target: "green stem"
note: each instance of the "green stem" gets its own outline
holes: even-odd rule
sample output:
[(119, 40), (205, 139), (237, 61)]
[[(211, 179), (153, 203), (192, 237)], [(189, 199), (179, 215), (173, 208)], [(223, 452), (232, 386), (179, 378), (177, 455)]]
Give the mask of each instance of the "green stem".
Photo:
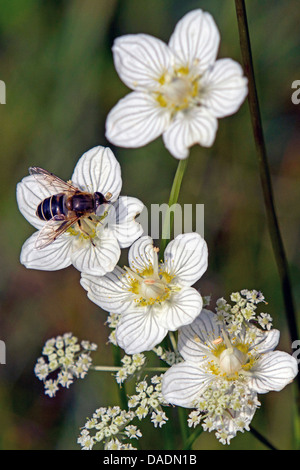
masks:
[[(173, 205), (177, 203), (182, 182), (185, 171), (186, 171), (188, 159), (184, 159), (179, 161), (175, 175), (170, 193), (168, 204), (169, 209), (171, 209)], [(174, 219), (174, 214), (172, 211), (168, 211), (165, 216), (163, 223), (160, 248), (160, 258), (163, 259), (164, 252), (167, 245), (170, 239), (173, 227)], [(182, 412), (178, 409), (180, 427), (182, 440), (185, 441), (187, 434), (186, 423), (183, 416)], [(169, 434), (167, 432), (166, 438), (169, 439), (165, 442), (169, 449), (171, 444)], [(169, 340), (174, 348), (174, 336), (169, 334)], [(161, 343), (167, 350), (168, 346), (167, 338)]]
[(250, 427), (250, 432), (261, 442), (267, 447), (271, 450), (278, 450), (277, 448), (272, 445), (269, 441), (256, 430), (251, 426)]
[[(128, 406), (127, 396), (125, 386), (123, 385), (122, 387), (118, 387), (118, 391), (120, 403), (122, 409), (127, 410)], [(119, 367), (116, 365), (120, 364), (121, 359), (120, 348), (119, 348), (112, 346), (114, 361), (115, 367)]]
[[(170, 208), (177, 203), (181, 186), (182, 181), (187, 165), (188, 159), (184, 159), (179, 161), (176, 172), (173, 182), (169, 198), (168, 206)], [(168, 244), (169, 240), (172, 230), (174, 218), (173, 212), (168, 212), (170, 213), (166, 213), (163, 223), (161, 242), (160, 249), (160, 256), (162, 257), (167, 244)]]
[(201, 425), (198, 425), (195, 429), (195, 431), (184, 441), (183, 450), (191, 450), (193, 445), (196, 440), (201, 434), (203, 431), (203, 429)]
[[(236, 9), (240, 40), (241, 51), (245, 72), (247, 76), (249, 90), (248, 99), (252, 126), (256, 148), (265, 207), (266, 208), (267, 222), (276, 263), (279, 274), (282, 292), (290, 335), (292, 342), (299, 338), (297, 331), (296, 314), (287, 260), (277, 217), (275, 206), (271, 179), (264, 136), (257, 92), (252, 57), (250, 39), (248, 27), (246, 9), (244, 0), (235, 0)], [(298, 374), (298, 386), (300, 389), (300, 374)]]
[[(117, 372), (121, 370), (123, 368), (119, 366), (92, 366), (90, 369), (92, 370), (104, 372)], [(168, 367), (146, 367), (142, 370), (149, 372), (166, 372), (168, 369)]]

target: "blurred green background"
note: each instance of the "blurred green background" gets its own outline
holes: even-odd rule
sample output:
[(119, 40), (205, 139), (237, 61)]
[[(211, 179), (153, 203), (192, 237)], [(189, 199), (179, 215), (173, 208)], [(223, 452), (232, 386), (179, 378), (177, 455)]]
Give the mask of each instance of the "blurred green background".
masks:
[[(69, 178), (78, 159), (86, 150), (98, 144), (111, 146), (122, 167), (123, 185), (122, 193), (140, 198), (146, 204), (167, 202), (177, 162), (165, 149), (160, 139), (140, 149), (113, 148), (104, 137), (105, 116), (116, 102), (128, 92), (114, 69), (111, 48), (114, 38), (127, 33), (148, 33), (167, 41), (177, 22), (188, 11), (199, 7), (212, 13), (220, 30), (222, 39), (219, 57), (230, 57), (241, 62), (234, 0), (84, 0), (0, 0), (0, 79), (6, 83), (6, 105), (0, 105), (1, 212), (0, 277), (1, 300), (0, 339), (6, 342), (8, 364), (0, 366), (0, 449), (80, 449), (76, 443), (79, 429), (97, 407), (116, 404), (118, 397), (117, 384), (109, 373), (90, 372), (87, 378), (60, 392), (53, 400), (44, 395), (42, 384), (34, 375), (33, 368), (47, 338), (71, 331), (81, 339), (91, 340), (100, 345), (94, 359), (96, 364), (113, 364), (111, 349), (106, 343), (109, 330), (104, 324), (107, 315), (89, 301), (79, 283), (80, 274), (73, 267), (57, 272), (27, 271), (19, 262), (20, 246), (34, 230), (18, 211), (15, 198), (15, 187), (32, 165), (44, 167), (65, 179)], [(212, 301), (244, 288), (261, 290), (269, 302), (267, 309), (274, 319), (274, 326), (282, 331), (280, 349), (291, 352), (278, 276), (267, 228), (248, 107), (246, 102), (237, 114), (219, 121), (219, 129), (214, 146), (210, 149), (192, 148), (180, 196), (180, 203), (205, 203), (205, 236), (210, 252), (209, 269), (199, 283), (202, 294), (212, 294)], [(298, 0), (247, 1), (248, 13), (258, 90), (278, 213), (290, 267), (296, 304), (300, 306), (300, 188), (299, 129), (300, 107), (291, 103), (292, 81), (300, 79), (299, 38), (300, 9)], [(261, 396), (262, 408), (257, 411), (252, 424), (280, 449), (293, 449), (295, 432), (294, 425), (293, 384), (280, 392)], [(219, 444), (213, 434), (203, 433), (194, 445), (194, 449), (266, 449), (250, 433), (238, 434), (229, 448)], [(139, 447), (146, 449), (161, 449), (165, 431), (155, 430), (149, 423), (142, 426), (144, 434)], [(179, 436), (175, 444), (180, 447)]]

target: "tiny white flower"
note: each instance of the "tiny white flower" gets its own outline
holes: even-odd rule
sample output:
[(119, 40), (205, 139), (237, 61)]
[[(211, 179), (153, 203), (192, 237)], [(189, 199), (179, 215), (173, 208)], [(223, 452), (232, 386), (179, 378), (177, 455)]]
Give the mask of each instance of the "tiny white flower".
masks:
[(272, 326), (272, 322), (273, 320), (271, 316), (269, 314), (265, 313), (260, 313), (260, 314), (258, 317), (258, 323), (265, 329), (270, 330)]
[(129, 425), (125, 427), (125, 434), (131, 439), (135, 438), (136, 439), (137, 439), (143, 436), (141, 432), (136, 426), (132, 425)]
[(178, 22), (168, 44), (147, 34), (129, 34), (116, 39), (113, 46), (113, 56), (116, 69), (121, 79), (133, 92), (121, 99), (108, 115), (106, 123), (106, 137), (113, 143), (122, 147), (139, 147), (145, 145), (162, 134), (165, 145), (172, 155), (179, 159), (187, 158), (191, 146), (198, 144), (208, 148), (213, 144), (218, 126), (218, 119), (235, 113), (243, 102), (247, 94), (247, 80), (243, 75), (242, 67), (236, 62), (228, 58), (217, 60), (220, 38), (220, 34), (212, 16), (207, 12), (197, 9), (188, 13)]
[(45, 183), (46, 179), (36, 178), (33, 174), (24, 178), (17, 186), (17, 200), (19, 209), (23, 215), (37, 230), (23, 245), (20, 260), (27, 268), (52, 271), (65, 268), (72, 264), (78, 270), (83, 272), (103, 274), (113, 270), (120, 258), (120, 249), (130, 246), (143, 232), (141, 225), (135, 221), (135, 217), (143, 208), (143, 204), (138, 199), (124, 196), (119, 197), (122, 185), (120, 165), (109, 148), (98, 146), (87, 151), (79, 160), (74, 170), (71, 180), (73, 186), (90, 193), (100, 192), (104, 197), (109, 194), (109, 202), (99, 206), (96, 213), (80, 219), (80, 226), (77, 222), (48, 245), (41, 248), (37, 247), (36, 242), (42, 231), (50, 223), (39, 218), (36, 213), (38, 206), (43, 200), (61, 192), (54, 183), (50, 185)]
[(84, 429), (84, 430), (81, 431), (81, 435), (80, 436), (77, 440), (78, 443), (82, 446), (82, 450), (91, 450), (93, 447), (95, 443), (93, 438), (89, 435), (88, 431)]
[(136, 416), (137, 416), (139, 420), (141, 420), (147, 416), (149, 409), (150, 408), (141, 405), (141, 406), (138, 407), (136, 411)]
[(153, 423), (155, 428), (157, 427), (161, 427), (160, 428), (165, 424), (168, 419), (164, 411), (158, 411), (156, 412), (152, 412), (151, 418), (151, 422)]
[[(217, 431), (217, 437), (224, 443), (228, 443), (237, 431), (241, 431), (241, 422), (247, 431), (250, 423), (259, 404), (257, 394), (281, 390), (294, 379), (298, 372), (297, 362), (294, 357), (284, 352), (274, 350), (279, 340), (279, 331), (274, 329), (269, 331), (263, 331), (250, 324), (245, 324), (238, 334), (230, 334), (225, 324), (221, 325), (213, 312), (204, 309), (201, 314), (192, 324), (184, 326), (179, 330), (178, 349), (185, 361), (171, 367), (163, 376), (162, 393), (167, 402), (173, 404), (189, 408), (198, 408), (203, 412), (205, 417), (210, 419), (214, 424), (209, 426)], [(249, 335), (248, 330), (255, 334)]]
[(57, 381), (55, 381), (51, 379), (50, 379), (45, 382), (45, 394), (49, 396), (50, 397), (54, 397), (56, 393), (59, 389), (59, 388), (57, 385)]
[(169, 330), (173, 331), (185, 324), (191, 323), (202, 310), (202, 298), (198, 291), (191, 286), (201, 277), (207, 268), (208, 253), (206, 244), (202, 237), (196, 233), (178, 235), (174, 240), (169, 243), (164, 254), (164, 260), (161, 264), (158, 259), (158, 250), (153, 247), (153, 240), (149, 236), (142, 237), (131, 246), (128, 256), (130, 267), (123, 270), (118, 267), (112, 272), (102, 276), (95, 276), (83, 273), (81, 277), (81, 284), (86, 290), (90, 299), (105, 310), (122, 313), (116, 329), (116, 338), (118, 345), (124, 349), (127, 355), (149, 350), (161, 342)]

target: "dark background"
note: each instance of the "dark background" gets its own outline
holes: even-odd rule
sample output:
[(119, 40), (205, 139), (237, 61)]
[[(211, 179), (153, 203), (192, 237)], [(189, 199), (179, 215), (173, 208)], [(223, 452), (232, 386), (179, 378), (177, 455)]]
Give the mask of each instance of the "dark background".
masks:
[[(43, 167), (68, 180), (80, 155), (95, 145), (110, 145), (121, 164), (123, 181), (122, 194), (140, 198), (145, 205), (166, 203), (178, 162), (165, 150), (161, 138), (141, 149), (114, 148), (104, 138), (104, 126), (107, 113), (128, 90), (121, 82), (113, 66), (111, 48), (114, 38), (122, 34), (145, 32), (167, 41), (177, 21), (190, 10), (199, 7), (212, 13), (221, 32), (220, 57), (230, 57), (241, 62), (234, 0), (141, 0), (55, 0), (1, 0), (0, 5), (0, 79), (6, 83), (6, 105), (0, 105), (0, 189), (1, 259), (0, 280), (1, 298), (0, 339), (6, 342), (7, 365), (0, 365), (0, 448), (5, 449), (80, 449), (76, 443), (79, 429), (97, 407), (117, 404), (118, 398), (117, 385), (109, 373), (92, 373), (52, 399), (44, 395), (42, 384), (34, 375), (33, 368), (47, 338), (71, 331), (80, 338), (96, 342), (99, 346), (94, 364), (113, 364), (111, 347), (106, 344), (109, 330), (104, 324), (107, 315), (89, 301), (79, 284), (80, 274), (73, 267), (57, 272), (28, 271), (18, 262), (21, 246), (34, 230), (18, 211), (15, 196), (15, 186), (34, 164)], [(205, 238), (209, 247), (209, 269), (198, 284), (203, 295), (212, 294), (212, 304), (218, 298), (244, 288), (262, 290), (269, 303), (265, 308), (273, 317), (275, 327), (281, 330), (280, 350), (291, 352), (278, 276), (268, 233), (248, 107), (246, 102), (237, 114), (219, 121), (219, 129), (214, 146), (210, 149), (192, 148), (180, 196), (179, 203), (205, 204)], [(300, 163), (299, 106), (291, 102), (292, 82), (300, 78), (299, 53), (299, 2), (295, 0), (259, 1), (247, 1), (250, 30), (259, 97), (278, 214), (289, 262), (296, 303), (300, 305), (299, 237), (300, 231)], [(281, 449), (290, 449), (296, 446), (296, 421), (292, 385), (280, 392), (261, 396), (262, 406), (255, 416), (252, 424)], [(250, 433), (238, 434), (229, 448), (219, 444), (212, 433), (203, 433), (193, 448), (202, 449), (265, 449)], [(146, 449), (161, 449), (166, 441), (165, 431), (155, 430), (149, 423), (144, 426), (140, 447)], [(176, 428), (176, 415), (171, 427)]]

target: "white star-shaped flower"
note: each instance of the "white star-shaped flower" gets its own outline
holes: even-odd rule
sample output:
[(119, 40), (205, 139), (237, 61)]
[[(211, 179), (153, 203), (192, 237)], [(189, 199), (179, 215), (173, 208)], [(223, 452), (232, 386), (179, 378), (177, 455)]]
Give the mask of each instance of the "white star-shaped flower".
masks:
[(178, 23), (167, 46), (163, 41), (146, 34), (132, 34), (123, 36), (116, 39), (113, 46), (113, 56), (116, 69), (121, 79), (133, 92), (120, 100), (107, 116), (106, 127), (106, 136), (115, 145), (134, 148), (142, 146), (162, 135), (166, 147), (175, 158), (183, 159), (188, 157), (190, 147), (197, 143), (207, 148), (213, 145), (218, 125), (218, 119), (235, 113), (243, 102), (247, 94), (247, 80), (243, 75), (242, 67), (230, 58), (216, 60), (219, 47), (220, 35), (214, 20), (210, 14), (198, 9), (187, 13)]
[(116, 330), (116, 339), (119, 346), (123, 348), (127, 354), (133, 354), (149, 350), (161, 342), (168, 332), (176, 330), (181, 326), (192, 322), (201, 311), (203, 305), (201, 296), (195, 288), (191, 287), (203, 274), (207, 268), (207, 245), (201, 236), (196, 233), (179, 235), (167, 245), (164, 255), (164, 262), (158, 262), (158, 250), (154, 247), (152, 238), (148, 236), (142, 237), (131, 246), (128, 254), (129, 262), (129, 267), (124, 269), (117, 267), (112, 272), (102, 276), (95, 276), (87, 274), (81, 274), (81, 285), (87, 290), (89, 298), (106, 311), (121, 314)]
[[(17, 200), (20, 212), (37, 230), (24, 244), (21, 251), (20, 261), (28, 268), (51, 271), (65, 268), (72, 264), (80, 271), (95, 274), (104, 274), (114, 269), (120, 257), (121, 249), (130, 246), (143, 232), (141, 225), (135, 221), (135, 217), (143, 210), (143, 203), (134, 197), (119, 196), (122, 185), (120, 166), (113, 153), (109, 148), (97, 146), (84, 153), (75, 167), (71, 180), (72, 185), (79, 189), (91, 193), (98, 192), (104, 196), (109, 194), (109, 202), (101, 205), (96, 212), (80, 219), (80, 226), (77, 222), (49, 244), (40, 249), (37, 240), (41, 240), (41, 231), (49, 221), (40, 219), (36, 213), (39, 205), (42, 201), (60, 192), (54, 183), (49, 185), (46, 178), (38, 178), (33, 174), (24, 178), (17, 186)], [(59, 219), (54, 226), (59, 225)]]
[(184, 361), (173, 366), (163, 375), (162, 393), (167, 402), (173, 404), (189, 408), (198, 408), (203, 413), (204, 427), (210, 422), (209, 430), (216, 430), (221, 442), (229, 442), (236, 432), (244, 429), (249, 430), (249, 425), (259, 404), (256, 394), (262, 394), (271, 391), (280, 391), (295, 378), (298, 372), (297, 360), (287, 353), (274, 350), (278, 343), (280, 334), (278, 330), (263, 331), (250, 324), (244, 326), (238, 334), (231, 334), (223, 328), (216, 314), (204, 309), (194, 322), (181, 328), (179, 332), (178, 349)]

